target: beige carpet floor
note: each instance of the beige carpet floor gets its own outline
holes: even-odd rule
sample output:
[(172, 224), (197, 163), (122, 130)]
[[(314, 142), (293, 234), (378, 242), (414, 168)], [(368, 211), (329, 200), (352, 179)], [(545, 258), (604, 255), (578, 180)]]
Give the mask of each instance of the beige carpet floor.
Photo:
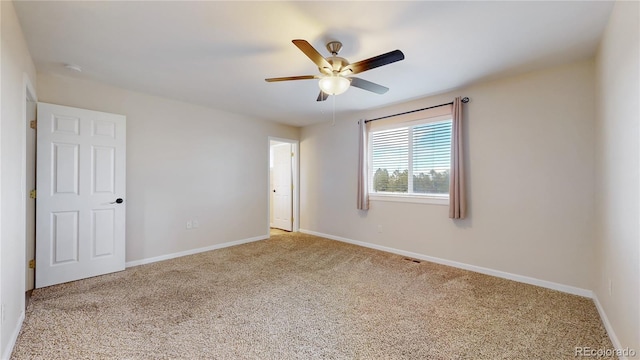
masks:
[(297, 233), (288, 233), (266, 240), (128, 269), (122, 272), (35, 290), (11, 359), (563, 359), (574, 359), (575, 346), (612, 349), (593, 302), (589, 299), (427, 262), (413, 262), (400, 256)]

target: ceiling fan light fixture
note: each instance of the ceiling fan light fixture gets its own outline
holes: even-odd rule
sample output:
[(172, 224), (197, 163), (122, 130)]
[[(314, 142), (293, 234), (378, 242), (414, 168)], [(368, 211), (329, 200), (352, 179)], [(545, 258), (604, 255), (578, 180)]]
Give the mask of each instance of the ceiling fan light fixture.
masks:
[(319, 79), (318, 84), (321, 90), (316, 101), (325, 101), (331, 95), (335, 95), (342, 94), (352, 86), (358, 88), (378, 94), (384, 94), (389, 90), (388, 88), (360, 78), (350, 76), (366, 71), (396, 62), (404, 59), (404, 54), (399, 50), (392, 51), (370, 58), (353, 63), (351, 63), (344, 58), (337, 56), (343, 44), (337, 41), (330, 41), (327, 45), (327, 49), (332, 55), (327, 58), (323, 57), (308, 41), (300, 39), (293, 39), (293, 44), (301, 50), (318, 68), (320, 75), (309, 75), (268, 78), (264, 81), (271, 82), (298, 80)]
[(339, 75), (332, 75), (323, 77), (319, 81), (319, 86), (322, 91), (327, 94), (332, 95), (338, 95), (344, 93), (349, 87), (351, 82), (346, 78)]

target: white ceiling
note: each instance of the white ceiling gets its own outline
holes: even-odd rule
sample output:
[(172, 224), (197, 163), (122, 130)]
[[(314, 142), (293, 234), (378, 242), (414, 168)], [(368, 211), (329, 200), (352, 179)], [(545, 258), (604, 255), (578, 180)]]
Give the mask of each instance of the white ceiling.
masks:
[[(435, 2), (363, 1), (248, 2), (244, 1), (213, 2), (157, 1), (126, 2), (66, 1), (17, 1), (15, 6), (38, 71), (90, 79), (146, 93), (168, 97), (227, 111), (298, 126), (331, 120), (334, 105), (338, 118), (351, 112), (393, 104), (454, 89), (480, 81), (588, 58), (594, 55), (612, 7), (612, 2), (585, 1), (547, 2), (439, 1)], [(344, 44), (340, 56), (354, 62), (397, 49), (404, 51), (405, 60), (359, 74), (361, 78), (389, 87), (390, 91), (382, 96), (353, 87), (341, 95), (321, 103), (315, 102), (319, 89), (315, 80), (266, 83), (263, 78), (297, 75), (316, 75), (317, 67), (291, 43), (291, 39), (307, 39), (322, 55), (329, 56), (324, 46), (328, 40), (339, 40)], [(77, 64), (84, 70), (81, 74), (63, 68), (65, 63)]]

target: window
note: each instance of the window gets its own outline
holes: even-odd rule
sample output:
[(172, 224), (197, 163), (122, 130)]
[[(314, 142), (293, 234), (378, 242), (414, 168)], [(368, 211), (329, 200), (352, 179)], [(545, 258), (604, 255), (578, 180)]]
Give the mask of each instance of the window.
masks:
[(417, 199), (433, 199), (448, 200), (451, 139), (451, 132), (452, 122), (450, 116), (426, 119), (407, 123), (398, 123), (372, 129), (369, 134), (369, 186), (372, 199), (382, 200), (392, 198), (398, 200), (410, 198)]

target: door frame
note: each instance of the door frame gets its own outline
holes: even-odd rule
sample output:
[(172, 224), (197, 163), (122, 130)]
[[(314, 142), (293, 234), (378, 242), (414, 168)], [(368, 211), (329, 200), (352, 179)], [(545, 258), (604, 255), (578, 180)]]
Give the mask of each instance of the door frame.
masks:
[(299, 142), (298, 140), (269, 136), (267, 143), (267, 183), (266, 187), (267, 199), (267, 218), (266, 216), (267, 224), (267, 236), (270, 237), (270, 227), (271, 223), (270, 219), (271, 215), (271, 171), (270, 167), (271, 151), (271, 142), (273, 141), (283, 143), (290, 143), (292, 146), (293, 157), (292, 158), (292, 185), (293, 183), (292, 200), (293, 203), (292, 210), (293, 221), (292, 226), (292, 231), (296, 233), (299, 229), (299, 186), (300, 182), (299, 177)]
[[(36, 131), (30, 128), (30, 120), (36, 120), (27, 118), (28, 109), (27, 111), (28, 102), (34, 102), (37, 104), (38, 101), (36, 92), (28, 75), (24, 72), (23, 77), (23, 87), (24, 91), (22, 111), (22, 116), (24, 120), (22, 135), (22, 142), (23, 146), (22, 153), (22, 169), (21, 180), (23, 196), (22, 211), (24, 215), (22, 226), (24, 233), (24, 241), (25, 251), (24, 255), (25, 261), (25, 272), (24, 276), (25, 286), (25, 291), (32, 290), (35, 286), (35, 269), (28, 269), (28, 263), (32, 259), (28, 258), (28, 254), (26, 250), (28, 246), (33, 246), (34, 250), (33, 259), (35, 258), (35, 239), (37, 235), (35, 232), (35, 221), (33, 223), (34, 227), (34, 231), (33, 244), (28, 244), (27, 229), (26, 231), (27, 216), (33, 215), (35, 220), (35, 204), (34, 209), (34, 214), (27, 214), (27, 209), (26, 202), (29, 201), (29, 195), (26, 190), (27, 186), (27, 182), (31, 179), (27, 179), (27, 161), (26, 157), (27, 151), (27, 132)], [(31, 283), (32, 287), (27, 286), (29, 276), (33, 276)], [(37, 176), (34, 172), (34, 179), (32, 179), (35, 183)], [(34, 158), (36, 156), (36, 149), (33, 149)], [(33, 158), (33, 164), (35, 165), (37, 159)], [(34, 141), (33, 146), (36, 147), (36, 141)]]

